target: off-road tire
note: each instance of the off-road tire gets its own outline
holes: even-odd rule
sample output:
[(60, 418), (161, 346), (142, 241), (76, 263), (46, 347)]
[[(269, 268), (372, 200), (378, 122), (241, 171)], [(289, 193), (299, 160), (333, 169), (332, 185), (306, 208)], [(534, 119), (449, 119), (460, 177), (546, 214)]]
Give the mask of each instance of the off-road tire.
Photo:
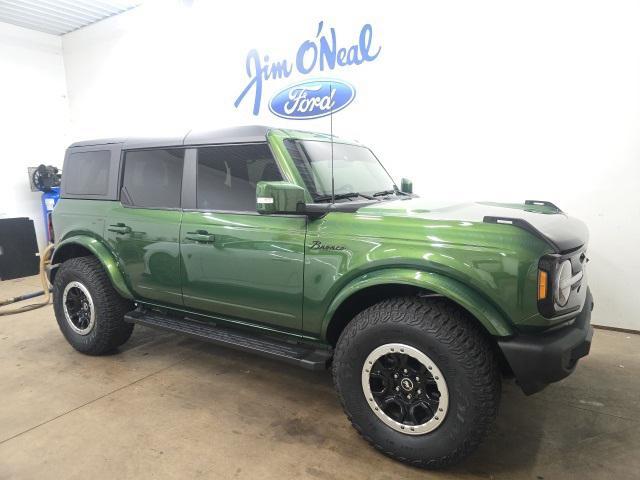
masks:
[[(124, 314), (134, 308), (133, 303), (119, 295), (112, 285), (98, 258), (87, 256), (74, 258), (66, 261), (60, 266), (55, 278), (53, 286), (53, 298), (54, 310), (59, 327), (68, 342), (79, 352), (90, 355), (101, 355), (109, 353), (126, 342), (132, 334), (133, 325), (124, 321)], [(90, 332), (82, 335), (73, 330), (66, 319), (62, 302), (64, 289), (71, 282), (79, 282), (87, 289), (92, 299), (95, 311), (95, 322)]]
[[(337, 342), (333, 364), (334, 383), (344, 410), (352, 424), (362, 437), (383, 453), (395, 459), (418, 467), (436, 469), (456, 463), (471, 453), (482, 441), (496, 417), (501, 393), (501, 377), (496, 357), (489, 341), (475, 320), (465, 311), (443, 298), (404, 297), (385, 300), (359, 313), (347, 326)], [(363, 365), (368, 355), (380, 345), (399, 343), (418, 349), (429, 357), (441, 371), (446, 381), (449, 396), (448, 411), (442, 423), (433, 431), (420, 435), (410, 435), (396, 431), (381, 421), (373, 412), (364, 395), (362, 384)]]

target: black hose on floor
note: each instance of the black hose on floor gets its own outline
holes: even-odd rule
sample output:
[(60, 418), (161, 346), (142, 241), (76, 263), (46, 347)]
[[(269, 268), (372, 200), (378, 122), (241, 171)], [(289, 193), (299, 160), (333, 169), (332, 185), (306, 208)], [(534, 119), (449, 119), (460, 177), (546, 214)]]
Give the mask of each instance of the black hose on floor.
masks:
[(39, 303), (27, 305), (13, 309), (4, 310), (0, 310), (0, 316), (3, 316), (21, 313), (43, 307), (50, 303), (51, 293), (51, 288), (48, 281), (46, 273), (46, 267), (50, 263), (54, 247), (53, 245), (49, 245), (40, 256), (40, 263), (39, 276), (44, 290), (29, 293), (7, 299), (0, 299), (0, 306), (3, 306), (11, 304), (24, 300), (44, 295), (45, 296), (45, 300)]
[(18, 296), (3, 300), (0, 300), (0, 306), (3, 306), (29, 299), (44, 295), (45, 292), (42, 290), (34, 292)]

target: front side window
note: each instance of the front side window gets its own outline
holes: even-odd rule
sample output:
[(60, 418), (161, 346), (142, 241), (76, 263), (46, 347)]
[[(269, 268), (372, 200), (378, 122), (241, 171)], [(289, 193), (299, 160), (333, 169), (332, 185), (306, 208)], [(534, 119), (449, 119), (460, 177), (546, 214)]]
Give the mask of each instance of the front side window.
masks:
[[(351, 194), (360, 194), (364, 196), (370, 196), (382, 192), (393, 192), (397, 189), (392, 179), (371, 151), (364, 146), (338, 143), (333, 143), (333, 170), (336, 195)], [(332, 195), (332, 188), (331, 143), (326, 141), (286, 140), (285, 143), (290, 154), (308, 189), (315, 201), (323, 201)]]
[(197, 182), (197, 209), (248, 212), (256, 212), (256, 184), (261, 181), (279, 181), (283, 180), (279, 170), (270, 150), (266, 144), (247, 144), (243, 145), (226, 145), (198, 148)]
[(122, 203), (127, 205), (146, 208), (180, 208), (181, 190), (183, 170), (184, 149), (153, 149), (151, 150), (130, 151), (125, 154), (123, 182), (121, 197)]

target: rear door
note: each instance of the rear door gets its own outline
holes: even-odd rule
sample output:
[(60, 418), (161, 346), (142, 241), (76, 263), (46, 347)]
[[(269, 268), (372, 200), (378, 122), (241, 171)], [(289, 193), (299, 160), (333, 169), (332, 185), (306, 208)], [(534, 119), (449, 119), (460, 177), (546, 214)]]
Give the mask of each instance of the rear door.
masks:
[(200, 147), (192, 169), (195, 186), (191, 209), (185, 209), (182, 224), (181, 238), (183, 295), (185, 306), (215, 315), (258, 323), (286, 330), (300, 330), (302, 326), (303, 265), (306, 218), (302, 216), (261, 215), (256, 212), (256, 183), (260, 181), (275, 181), (283, 179), (267, 143)]
[(125, 152), (120, 197), (120, 201), (114, 203), (106, 221), (105, 235), (121, 266), (128, 284), (137, 299), (159, 304), (182, 305), (182, 295), (180, 282), (181, 272), (179, 249), (179, 238), (182, 215), (181, 206), (181, 193), (185, 150), (180, 148), (166, 149), (131, 150)]

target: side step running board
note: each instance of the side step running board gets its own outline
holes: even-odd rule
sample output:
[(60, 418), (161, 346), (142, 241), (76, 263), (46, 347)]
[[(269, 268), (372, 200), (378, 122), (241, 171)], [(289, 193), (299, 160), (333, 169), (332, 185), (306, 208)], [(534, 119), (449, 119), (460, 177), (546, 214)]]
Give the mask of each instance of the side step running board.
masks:
[(274, 358), (312, 370), (322, 370), (327, 368), (328, 362), (332, 356), (332, 350), (318, 349), (301, 344), (289, 343), (254, 334), (222, 327), (212, 324), (185, 318), (181, 318), (167, 315), (154, 311), (137, 309), (126, 314), (124, 319), (128, 322), (187, 335), (202, 340), (240, 350), (252, 352), (265, 357)]

